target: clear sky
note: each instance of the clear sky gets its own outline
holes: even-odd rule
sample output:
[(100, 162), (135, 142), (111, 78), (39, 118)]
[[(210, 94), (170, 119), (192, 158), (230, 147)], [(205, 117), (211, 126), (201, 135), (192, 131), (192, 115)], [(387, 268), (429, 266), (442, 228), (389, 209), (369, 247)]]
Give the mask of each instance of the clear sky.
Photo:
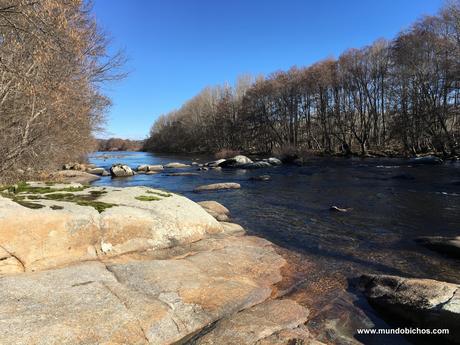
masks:
[(127, 79), (112, 85), (106, 90), (114, 104), (108, 115), (107, 131), (105, 137), (114, 136), (135, 139), (144, 139), (156, 117), (178, 107), (201, 90), (204, 86), (233, 82), (239, 74), (248, 73), (256, 75), (287, 69), (293, 65), (305, 66), (327, 57), (336, 57), (347, 48), (366, 46), (379, 38), (392, 38), (422, 15), (435, 14), (443, 4), (442, 0), (249, 0), (95, 0), (94, 13), (101, 27), (111, 34), (113, 49), (124, 49), (129, 60), (125, 68), (131, 72)]

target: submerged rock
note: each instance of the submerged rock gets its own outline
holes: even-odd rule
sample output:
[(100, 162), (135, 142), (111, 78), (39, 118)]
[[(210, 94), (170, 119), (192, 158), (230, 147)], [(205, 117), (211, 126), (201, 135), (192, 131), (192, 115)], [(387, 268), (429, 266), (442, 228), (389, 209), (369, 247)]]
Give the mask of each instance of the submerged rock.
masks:
[(198, 173), (188, 172), (179, 172), (175, 173), (169, 173), (165, 175), (167, 176), (199, 176), (199, 174)]
[(257, 162), (248, 163), (246, 164), (240, 165), (237, 167), (244, 169), (249, 169), (268, 168), (273, 166), (268, 162), (261, 161), (257, 161)]
[(123, 164), (115, 164), (110, 168), (110, 172), (113, 178), (114, 177), (126, 177), (133, 176), (134, 174), (133, 170), (128, 166)]
[(421, 237), (416, 239), (416, 242), (430, 249), (454, 258), (460, 258), (460, 236), (454, 237), (429, 236), (428, 236), (426, 237)]
[(415, 180), (415, 177), (413, 175), (407, 174), (397, 174), (399, 175), (395, 175), (391, 177), (391, 179), (402, 180)]
[[(364, 293), (372, 304), (378, 307), (380, 310), (398, 317), (400, 322), (412, 324), (422, 328), (450, 328), (450, 340), (458, 343), (459, 339), (455, 334), (460, 324), (460, 285), (443, 282), (429, 279), (423, 279), (405, 278), (396, 276), (382, 275), (364, 275), (361, 279)], [(392, 317), (392, 321), (395, 321), (395, 317)]]
[(218, 183), (200, 186), (194, 189), (194, 192), (217, 191), (218, 190), (239, 189), (241, 188), (241, 184), (236, 183), (226, 182), (228, 183)]
[(250, 180), (255, 181), (267, 181), (271, 180), (271, 179), (270, 175), (260, 175), (258, 176), (254, 176), (250, 178)]

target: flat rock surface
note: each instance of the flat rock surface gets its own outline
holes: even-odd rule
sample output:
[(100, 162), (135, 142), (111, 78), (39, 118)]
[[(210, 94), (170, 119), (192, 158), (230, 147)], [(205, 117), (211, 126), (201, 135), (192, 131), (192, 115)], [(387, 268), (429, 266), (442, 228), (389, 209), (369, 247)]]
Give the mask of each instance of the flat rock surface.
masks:
[(308, 310), (291, 300), (274, 300), (268, 301), (221, 320), (217, 324), (215, 328), (198, 340), (196, 344), (203, 345), (231, 345), (235, 344), (244, 345), (249, 345), (260, 344), (260, 342), (281, 331), (287, 329), (291, 330), (296, 328), (307, 321), (308, 317)]
[[(286, 262), (275, 251), (269, 242), (255, 237), (228, 237), (218, 240), (204, 240), (192, 245), (193, 250), (180, 257), (154, 259), (146, 255), (141, 261), (129, 256), (115, 258), (106, 262), (94, 261), (42, 272), (28, 273), (0, 278), (0, 338), (4, 344), (167, 344), (184, 339), (216, 321), (263, 302), (270, 296), (274, 284), (281, 280), (280, 269)], [(282, 304), (274, 303), (256, 310), (252, 318), (260, 318), (260, 325), (269, 327), (268, 335), (279, 329), (293, 327), (305, 320), (308, 311), (299, 306), (289, 305), (291, 312), (294, 307), (296, 312), (283, 318), (272, 316), (265, 321), (262, 314), (268, 310), (275, 310), (282, 315)], [(278, 318), (281, 325), (275, 326)]]

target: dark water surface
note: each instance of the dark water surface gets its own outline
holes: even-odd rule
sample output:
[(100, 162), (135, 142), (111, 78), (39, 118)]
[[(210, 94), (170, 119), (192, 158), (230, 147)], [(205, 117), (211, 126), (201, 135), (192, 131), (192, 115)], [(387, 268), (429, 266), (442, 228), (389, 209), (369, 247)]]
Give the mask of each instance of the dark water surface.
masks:
[[(230, 209), (233, 221), (245, 227), (249, 233), (258, 235), (307, 256), (319, 266), (322, 277), (340, 275), (350, 279), (367, 272), (393, 274), (411, 277), (431, 278), (460, 284), (460, 261), (447, 258), (417, 245), (414, 241), (415, 237), (432, 235), (453, 236), (460, 235), (460, 163), (446, 163), (440, 166), (409, 166), (406, 161), (394, 159), (372, 159), (318, 158), (310, 160), (304, 167), (284, 166), (266, 169), (248, 170), (197, 171), (196, 167), (188, 169), (172, 169), (156, 175), (138, 175), (128, 178), (112, 179), (106, 176), (94, 183), (98, 185), (127, 186), (143, 185), (165, 189), (183, 194), (193, 200), (216, 200)], [(90, 162), (108, 169), (113, 163), (122, 162), (134, 168), (141, 164), (165, 164), (169, 162), (206, 162), (211, 157), (196, 157), (164, 156), (138, 152), (107, 153), (97, 152), (90, 157)], [(197, 194), (192, 191), (196, 186), (219, 182), (239, 182), (243, 189), (237, 190)], [(196, 171), (199, 176), (166, 176), (167, 171)], [(249, 181), (249, 177), (268, 173), (273, 179), (267, 182)], [(329, 210), (331, 205), (354, 209), (347, 213), (334, 213)]]

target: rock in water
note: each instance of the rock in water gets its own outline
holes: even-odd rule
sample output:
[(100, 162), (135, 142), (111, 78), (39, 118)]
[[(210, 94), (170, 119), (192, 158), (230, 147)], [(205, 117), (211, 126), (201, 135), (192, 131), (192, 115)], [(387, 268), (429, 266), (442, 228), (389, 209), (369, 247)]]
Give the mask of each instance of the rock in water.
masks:
[(430, 249), (446, 255), (455, 258), (460, 258), (460, 236), (454, 237), (429, 236), (428, 236), (426, 237), (421, 237), (415, 240), (418, 243)]
[(341, 208), (337, 206), (334, 205), (330, 207), (330, 211), (345, 213), (350, 211), (353, 209), (351, 208)]
[(240, 189), (241, 185), (237, 183), (232, 183), (229, 182), (225, 183), (220, 183), (205, 185), (200, 186), (194, 189), (194, 192), (199, 192), (214, 191), (221, 190), (236, 189)]
[(224, 214), (228, 215), (230, 212), (226, 207), (218, 202), (210, 200), (211, 201), (202, 201), (197, 203), (204, 208), (206, 210), (210, 210), (220, 214)]
[(169, 163), (165, 165), (164, 164), (164, 168), (185, 168), (190, 167), (190, 165), (176, 162), (171, 162), (173, 163)]
[(221, 163), (226, 161), (226, 159), (219, 159), (219, 160), (208, 162), (204, 164), (204, 166), (211, 167), (218, 167)]
[(267, 159), (268, 163), (270, 163), (272, 165), (277, 166), (282, 165), (282, 161), (280, 159), (273, 157)]
[(203, 202), (198, 202), (199, 205), (203, 207), (206, 211), (207, 212), (219, 221), (224, 222), (229, 220), (229, 211), (226, 207), (215, 201), (201, 201)]
[(157, 172), (165, 170), (163, 169), (165, 168), (161, 165), (139, 165), (136, 170), (139, 172), (147, 172), (152, 171)]
[(128, 166), (123, 164), (115, 164), (110, 168), (110, 172), (113, 178), (114, 177), (124, 177), (133, 176), (134, 174), (133, 170)]
[[(363, 286), (364, 293), (372, 304), (376, 305), (380, 309), (398, 316), (401, 322), (405, 322), (423, 328), (450, 328), (450, 334), (446, 336), (452, 341), (459, 343), (458, 333), (460, 322), (460, 285), (443, 282), (429, 279), (416, 279), (385, 275), (364, 275), (361, 279)], [(396, 320), (392, 317), (392, 321)]]
[(425, 156), (423, 157), (418, 157), (410, 159), (409, 162), (410, 164), (419, 165), (433, 165), (442, 164), (443, 162), (443, 160), (435, 156)]
[(219, 164), (220, 167), (229, 168), (236, 168), (242, 166), (246, 164), (253, 163), (253, 161), (247, 157), (242, 155), (238, 155), (234, 157), (226, 160), (225, 160)]
[(107, 173), (105, 169), (103, 168), (98, 167), (94, 168), (90, 168), (85, 171), (91, 174), (104, 176), (108, 175), (105, 173)]

